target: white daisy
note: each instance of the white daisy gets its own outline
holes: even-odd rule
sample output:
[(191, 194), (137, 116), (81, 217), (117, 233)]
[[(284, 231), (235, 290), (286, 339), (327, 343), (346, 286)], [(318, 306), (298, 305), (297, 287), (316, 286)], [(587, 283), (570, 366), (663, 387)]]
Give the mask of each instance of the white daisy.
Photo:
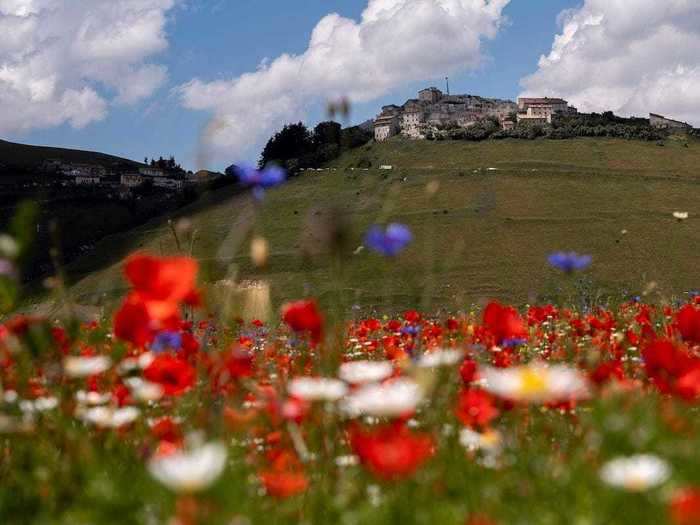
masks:
[(343, 363), (340, 367), (339, 372), (339, 377), (348, 383), (358, 385), (362, 384), (379, 382), (391, 376), (394, 369), (393, 364), (389, 361), (365, 361), (355, 361)]
[(112, 398), (111, 393), (101, 393), (93, 391), (87, 392), (83, 390), (79, 390), (75, 395), (77, 401), (82, 404), (89, 405), (100, 405), (108, 403)]
[(90, 423), (102, 428), (119, 428), (129, 424), (136, 420), (140, 414), (139, 409), (134, 407), (127, 407), (114, 409), (109, 407), (100, 406), (88, 409), (78, 408), (76, 415), (85, 422)]
[(209, 443), (188, 451), (181, 451), (163, 456), (155, 456), (149, 461), (148, 468), (152, 476), (168, 488), (176, 492), (192, 493), (207, 489), (222, 473), (226, 464), (227, 452), (224, 446), (219, 443)]
[(600, 471), (600, 478), (609, 485), (633, 492), (641, 492), (662, 484), (670, 477), (671, 470), (669, 464), (659, 457), (648, 454), (643, 454), (616, 458), (604, 464)]
[(104, 356), (84, 357), (72, 356), (64, 358), (63, 365), (65, 374), (69, 377), (74, 378), (78, 378), (101, 374), (110, 368), (111, 364), (111, 358)]
[(439, 349), (423, 354), (417, 362), (417, 366), (424, 368), (435, 368), (445, 366), (453, 366), (462, 361), (464, 354), (461, 350), (447, 349)]
[(345, 395), (348, 389), (346, 384), (339, 380), (328, 378), (304, 377), (299, 377), (290, 381), (287, 387), (289, 394), (295, 397), (308, 401), (336, 401)]
[(586, 378), (580, 371), (575, 368), (564, 365), (547, 366), (541, 363), (529, 363), (531, 364), (502, 369), (489, 367), (483, 367), (480, 371), (485, 389), (498, 396), (516, 401), (536, 403), (542, 403), (573, 400), (586, 397), (588, 393), (588, 387)]
[(345, 413), (352, 417), (364, 415), (383, 417), (394, 417), (403, 415), (413, 412), (423, 396), (422, 390), (415, 381), (408, 379), (399, 379), (388, 383), (367, 385), (350, 394), (341, 407)]

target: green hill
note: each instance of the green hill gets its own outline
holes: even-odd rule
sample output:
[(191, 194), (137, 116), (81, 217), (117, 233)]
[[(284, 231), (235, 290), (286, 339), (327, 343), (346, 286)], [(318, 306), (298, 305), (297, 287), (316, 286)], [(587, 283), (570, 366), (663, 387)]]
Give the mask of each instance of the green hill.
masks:
[(46, 160), (57, 159), (67, 163), (88, 164), (100, 165), (106, 168), (122, 165), (140, 166), (140, 164), (130, 160), (114, 156), (96, 152), (41, 146), (27, 145), (0, 140), (0, 166), (14, 170), (19, 169), (29, 171), (39, 168)]
[[(563, 280), (546, 264), (546, 254), (559, 249), (592, 254), (594, 262), (586, 285), (592, 294), (638, 294), (654, 281), (659, 292), (671, 297), (699, 286), (700, 208), (700, 141), (669, 140), (664, 147), (653, 143), (604, 139), (581, 139), (558, 141), (417, 142), (395, 139), (382, 144), (373, 144), (346, 153), (331, 165), (336, 169), (308, 172), (267, 194), (254, 230), (270, 239), (271, 255), (267, 270), (254, 270), (249, 260), (245, 239), (256, 208), (251, 199), (228, 188), (179, 211), (174, 218), (188, 217), (195, 231), (194, 255), (202, 261), (204, 279), (212, 281), (228, 277), (271, 280), (275, 302), (311, 295), (327, 298), (328, 292), (342, 286), (349, 301), (359, 305), (398, 308), (412, 306), (457, 308), (492, 296), (521, 303), (548, 294), (569, 292), (556, 289)], [(123, 235), (109, 237), (100, 243), (93, 254), (77, 260), (67, 268), (72, 281), (70, 293), (79, 304), (107, 304), (125, 290), (119, 279), (121, 258), (132, 249), (145, 249), (157, 253), (173, 253), (176, 249), (174, 236), (167, 223), (154, 221)], [(405, 222), (415, 231), (415, 243), (396, 260), (386, 262), (366, 250), (353, 250), (361, 244), (362, 233), (371, 222)], [(303, 250), (315, 252), (329, 232), (326, 226), (331, 208), (343, 214), (350, 226), (350, 248), (342, 281), (335, 278), (328, 261), (302, 255)], [(690, 219), (680, 223), (671, 216), (674, 210), (689, 211)], [(440, 188), (431, 196), (425, 187), (436, 182)], [(352, 168), (370, 162), (373, 167), (366, 171)], [(375, 169), (384, 163), (394, 167), (391, 171)]]

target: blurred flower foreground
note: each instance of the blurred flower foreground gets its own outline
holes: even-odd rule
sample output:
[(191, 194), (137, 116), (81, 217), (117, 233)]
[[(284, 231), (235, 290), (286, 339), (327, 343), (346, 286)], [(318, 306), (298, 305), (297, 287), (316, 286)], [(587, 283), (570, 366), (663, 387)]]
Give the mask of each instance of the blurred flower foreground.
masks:
[[(5, 237), (1, 299), (5, 314), (0, 330), (0, 522), (54, 524), (364, 524), (425, 523), (454, 524), (700, 524), (700, 417), (700, 301), (649, 304), (636, 300), (613, 305), (576, 307), (571, 304), (539, 304), (517, 308), (494, 301), (451, 314), (412, 310), (392, 315), (359, 316), (356, 310), (325, 307), (314, 297), (290, 298), (277, 313), (270, 313), (270, 284), (262, 282), (219, 281), (214, 287), (202, 282), (199, 263), (185, 253), (163, 256), (131, 254), (122, 267), (129, 287), (113, 315), (82, 323), (68, 301), (57, 319), (16, 314), (22, 240)], [(403, 224), (373, 225), (363, 238), (387, 269), (414, 237)], [(245, 168), (240, 176), (253, 195), (254, 206), (264, 206), (265, 191), (284, 182), (282, 171)], [(566, 279), (593, 263), (589, 256), (565, 252), (542, 256)], [(249, 232), (254, 266), (267, 265), (268, 246), (261, 231)], [(342, 245), (339, 221), (328, 234), (330, 249)], [(63, 285), (59, 275), (50, 284), (60, 302)]]

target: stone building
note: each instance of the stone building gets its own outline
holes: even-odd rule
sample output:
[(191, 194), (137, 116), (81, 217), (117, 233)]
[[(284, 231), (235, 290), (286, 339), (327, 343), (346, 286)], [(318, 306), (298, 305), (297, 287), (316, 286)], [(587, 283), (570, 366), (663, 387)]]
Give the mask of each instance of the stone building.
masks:
[(144, 182), (144, 177), (139, 174), (121, 174), (120, 181), (123, 186), (130, 187), (136, 187), (141, 186)]
[(73, 180), (76, 185), (100, 185), (102, 182), (102, 177), (98, 176), (90, 175), (77, 175)]
[(426, 103), (430, 104), (434, 104), (438, 102), (443, 97), (443, 93), (438, 89), (434, 87), (430, 87), (419, 91), (419, 100)]
[(517, 122), (542, 123), (551, 123), (552, 119), (555, 114), (577, 114), (577, 109), (569, 105), (567, 101), (560, 98), (528, 98), (522, 97), (518, 99), (518, 107)]
[(144, 176), (149, 177), (164, 177), (165, 173), (163, 169), (152, 167), (139, 167), (139, 173)]
[(374, 137), (377, 142), (383, 141), (397, 134), (400, 130), (401, 108), (395, 105), (383, 106), (381, 114), (374, 120)]
[(658, 114), (650, 113), (650, 125), (655, 128), (677, 130), (689, 130), (693, 128), (690, 124), (680, 121), (670, 119)]
[(383, 107), (381, 112), (374, 122), (375, 140), (381, 141), (399, 133), (410, 138), (419, 139), (425, 138), (427, 134), (434, 132), (440, 129), (457, 127), (466, 128), (485, 118), (492, 117), (500, 120), (517, 111), (518, 107), (514, 102), (508, 100), (492, 99), (471, 95), (445, 95), (438, 88), (432, 87), (419, 91), (417, 99), (410, 99), (402, 106), (391, 105)]

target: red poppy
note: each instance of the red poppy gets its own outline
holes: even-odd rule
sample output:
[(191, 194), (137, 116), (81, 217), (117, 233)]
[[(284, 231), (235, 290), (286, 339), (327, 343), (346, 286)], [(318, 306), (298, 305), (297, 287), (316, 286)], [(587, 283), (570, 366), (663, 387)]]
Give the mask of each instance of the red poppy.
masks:
[(700, 364), (700, 360), (691, 356), (683, 346), (678, 346), (668, 339), (658, 339), (648, 344), (642, 351), (646, 372), (653, 383), (662, 393), (675, 393), (678, 379), (696, 369)]
[(382, 479), (393, 480), (410, 476), (428, 459), (433, 455), (435, 448), (433, 438), (428, 434), (412, 433), (400, 422), (368, 431), (364, 431), (355, 426), (350, 432), (350, 441), (353, 451), (359, 456), (360, 460), (373, 474)]
[(323, 317), (319, 310), (315, 300), (302, 300), (287, 304), (283, 307), (282, 314), (283, 320), (293, 331), (301, 333), (310, 333), (312, 344), (317, 344), (321, 339), (323, 327)]
[(468, 385), (476, 379), (478, 374), (478, 367), (477, 363), (473, 359), (465, 359), (460, 367), (460, 374), (463, 381), (465, 385)]
[(134, 254), (127, 259), (124, 273), (136, 292), (151, 300), (178, 303), (192, 298), (196, 291), (195, 282), (198, 266), (196, 260), (186, 257), (155, 257), (143, 254)]
[(523, 339), (527, 337), (527, 332), (525, 324), (523, 320), (515, 308), (508, 306), (503, 306), (498, 301), (493, 301), (486, 306), (483, 315), (483, 325), (493, 336), (497, 345), (499, 345), (508, 340)]
[(694, 344), (700, 344), (700, 309), (688, 304), (679, 309), (676, 315), (676, 325), (684, 341)]
[(167, 354), (161, 354), (156, 357), (143, 372), (144, 377), (149, 381), (158, 384), (162, 386), (166, 395), (173, 396), (178, 396), (188, 391), (195, 384), (196, 373), (194, 368), (187, 362), (177, 357)]
[(488, 426), (491, 421), (498, 417), (500, 412), (496, 405), (493, 397), (486, 391), (475, 389), (465, 389), (460, 394), (455, 411), (456, 415), (463, 425), (470, 427), (482, 428)]
[(153, 437), (162, 442), (166, 441), (177, 445), (181, 443), (183, 438), (182, 432), (179, 426), (172, 418), (166, 416), (158, 419), (151, 425), (151, 433)]
[(259, 473), (259, 477), (268, 494), (276, 498), (284, 499), (296, 495), (305, 491), (308, 486), (308, 480), (305, 474), (300, 471), (267, 470)]
[[(259, 477), (268, 494), (277, 498), (287, 498), (303, 492), (308, 488), (308, 480), (305, 474), (301, 463), (296, 455), (288, 450), (278, 448), (274, 448), (267, 453), (267, 458), (270, 466), (259, 473)], [(275, 439), (268, 439), (269, 444), (277, 440)], [(277, 437), (279, 433), (274, 433)]]
[(676, 525), (700, 525), (700, 488), (696, 487), (688, 487), (678, 491), (673, 495), (669, 505), (669, 511), (672, 521)]

